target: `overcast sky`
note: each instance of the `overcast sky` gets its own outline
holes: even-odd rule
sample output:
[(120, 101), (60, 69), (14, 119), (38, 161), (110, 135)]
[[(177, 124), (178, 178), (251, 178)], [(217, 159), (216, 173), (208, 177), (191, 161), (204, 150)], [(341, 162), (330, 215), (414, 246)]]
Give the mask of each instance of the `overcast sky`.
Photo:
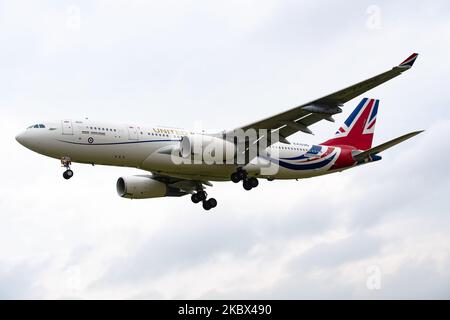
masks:
[[(0, 124), (2, 129), (0, 167), (0, 298), (332, 298), (450, 298), (450, 175), (447, 165), (450, 154), (450, 108), (449, 73), (450, 6), (447, 1), (349, 1), (345, 2), (244, 0), (210, 1), (0, 1)], [(408, 132), (424, 128), (426, 132), (384, 153), (381, 161), (341, 173), (300, 181), (261, 181), (259, 188), (247, 192), (234, 183), (216, 183), (209, 193), (219, 201), (218, 207), (207, 213), (187, 197), (127, 201), (116, 195), (115, 184), (118, 176), (140, 174), (141, 170), (74, 164), (75, 178), (65, 182), (59, 161), (35, 154), (19, 145), (13, 137), (29, 125), (40, 121), (69, 118), (170, 126), (188, 128), (201, 126), (212, 131), (233, 128), (319, 97), (391, 68), (415, 51), (421, 54), (412, 70), (364, 95), (381, 99), (374, 144), (378, 144)], [(316, 136), (297, 134), (291, 140), (301, 142), (320, 142), (330, 137), (362, 97), (348, 102), (334, 125), (328, 122), (311, 127)]]

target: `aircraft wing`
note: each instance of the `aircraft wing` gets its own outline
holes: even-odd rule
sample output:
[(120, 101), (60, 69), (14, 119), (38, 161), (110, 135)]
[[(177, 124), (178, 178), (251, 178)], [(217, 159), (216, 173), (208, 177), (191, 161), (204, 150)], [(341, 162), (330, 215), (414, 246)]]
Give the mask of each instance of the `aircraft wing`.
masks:
[(194, 177), (187, 177), (173, 176), (169, 174), (160, 174), (152, 173), (152, 179), (162, 182), (166, 184), (170, 187), (178, 189), (188, 194), (192, 193), (200, 189), (202, 189), (206, 186), (212, 186), (211, 182), (204, 180), (199, 180)]
[[(285, 138), (299, 131), (311, 134), (313, 133), (309, 128), (311, 125), (322, 120), (334, 121), (331, 115), (342, 112), (341, 108), (344, 103), (385, 82), (399, 75), (412, 67), (419, 54), (414, 53), (400, 64), (387, 71), (368, 79), (323, 97), (301, 105), (286, 111), (253, 123), (244, 126), (238, 129), (246, 130), (251, 128), (256, 129), (265, 129), (279, 132), (279, 141), (289, 143)], [(270, 144), (276, 143), (278, 141), (270, 141)]]

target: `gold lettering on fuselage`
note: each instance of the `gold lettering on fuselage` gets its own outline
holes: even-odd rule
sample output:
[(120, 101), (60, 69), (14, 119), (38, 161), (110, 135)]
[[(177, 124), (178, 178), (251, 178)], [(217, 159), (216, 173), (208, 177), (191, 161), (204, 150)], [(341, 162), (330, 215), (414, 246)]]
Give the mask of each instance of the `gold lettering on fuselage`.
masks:
[(182, 130), (171, 129), (157, 128), (153, 128), (153, 132), (157, 133), (168, 134), (178, 135), (183, 136), (181, 135), (195, 134), (192, 132), (189, 133), (189, 132)]

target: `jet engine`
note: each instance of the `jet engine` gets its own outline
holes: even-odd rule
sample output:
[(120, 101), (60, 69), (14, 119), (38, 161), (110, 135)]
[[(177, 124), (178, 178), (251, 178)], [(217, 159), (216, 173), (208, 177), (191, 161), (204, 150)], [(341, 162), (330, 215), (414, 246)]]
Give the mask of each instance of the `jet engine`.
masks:
[(124, 198), (135, 199), (142, 199), (162, 197), (171, 196), (181, 196), (187, 193), (179, 189), (168, 186), (166, 183), (158, 181), (154, 179), (150, 176), (130, 176), (128, 177), (120, 177), (117, 182), (116, 187), (118, 195)]
[(222, 161), (233, 160), (235, 156), (236, 150), (234, 143), (215, 137), (204, 135), (200, 135), (196, 134), (198, 135), (183, 136), (180, 142), (180, 156), (184, 158), (193, 157), (196, 159), (202, 159), (205, 161)]

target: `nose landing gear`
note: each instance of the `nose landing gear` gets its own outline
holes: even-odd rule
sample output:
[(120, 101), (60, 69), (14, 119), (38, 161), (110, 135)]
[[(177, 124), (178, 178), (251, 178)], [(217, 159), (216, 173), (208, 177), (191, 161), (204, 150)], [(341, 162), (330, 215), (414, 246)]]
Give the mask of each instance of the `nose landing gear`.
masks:
[(62, 157), (61, 159), (61, 163), (64, 168), (66, 168), (66, 170), (63, 174), (64, 179), (68, 180), (68, 179), (72, 178), (74, 174), (72, 170), (70, 168), (71, 163), (71, 159), (68, 157)]
[(67, 170), (63, 173), (63, 177), (67, 180), (71, 178), (72, 176), (73, 178), (73, 171), (69, 169)]
[(203, 190), (201, 190), (197, 192), (193, 194), (192, 193), (191, 199), (193, 203), (197, 203), (202, 202), (202, 205), (204, 209), (208, 211), (209, 210), (217, 206), (217, 202), (216, 199), (213, 198), (207, 199), (207, 193)]

